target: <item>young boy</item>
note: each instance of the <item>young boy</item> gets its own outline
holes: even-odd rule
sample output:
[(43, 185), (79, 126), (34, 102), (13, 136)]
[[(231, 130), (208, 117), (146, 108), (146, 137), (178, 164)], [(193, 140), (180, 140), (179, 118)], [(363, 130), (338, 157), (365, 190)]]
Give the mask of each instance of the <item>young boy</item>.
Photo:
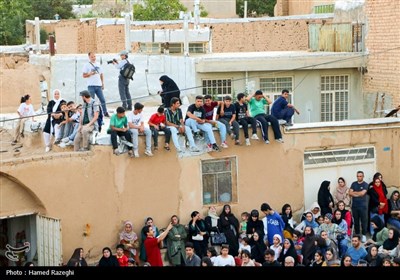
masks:
[(160, 106), (157, 110), (157, 113), (154, 113), (150, 118), (148, 123), (151, 131), (152, 133), (154, 144), (154, 150), (158, 150), (158, 137), (159, 131), (163, 131), (165, 134), (165, 142), (164, 149), (168, 151), (170, 150), (169, 144), (171, 135), (171, 133), (170, 129), (166, 127), (166, 118), (164, 114), (164, 107)]
[(138, 102), (134, 104), (134, 110), (128, 114), (127, 118), (128, 120), (128, 126), (132, 134), (133, 152), (135, 157), (137, 158), (139, 157), (138, 146), (138, 138), (139, 134), (145, 134), (146, 140), (145, 139), (146, 144), (145, 155), (149, 156), (153, 156), (151, 149), (151, 130), (144, 126), (144, 121), (142, 113), (144, 105)]
[[(230, 134), (231, 138), (236, 140), (235, 141), (235, 145), (240, 145), (239, 136), (239, 124), (236, 120), (236, 110), (234, 105), (232, 105), (232, 98), (229, 96), (225, 96), (223, 106), (222, 105), (218, 107), (216, 119), (222, 123), (226, 126), (227, 133)], [(232, 132), (231, 126), (233, 127), (233, 131)]]
[(240, 237), (242, 238), (247, 236), (246, 234), (247, 228), (247, 224), (249, 216), (249, 213), (247, 212), (243, 212), (241, 215), (241, 220), (239, 230)]
[(259, 139), (257, 135), (257, 124), (255, 119), (251, 117), (249, 113), (247, 104), (245, 102), (245, 94), (240, 92), (237, 96), (237, 102), (235, 103), (236, 115), (236, 119), (240, 125), (242, 125), (245, 137), (245, 142), (247, 146), (251, 146), (248, 131), (248, 124), (251, 124), (252, 130), (252, 135), (251, 139), (255, 140), (259, 140)]
[[(128, 126), (127, 119), (125, 115), (125, 109), (122, 107), (118, 107), (116, 111), (116, 114), (113, 114), (110, 120), (110, 126), (107, 132), (109, 134), (111, 134), (111, 141), (113, 148), (113, 149), (115, 155), (119, 155), (120, 153), (118, 149), (117, 136), (121, 137), (124, 136), (127, 142), (132, 142), (131, 135), (128, 130)], [(128, 146), (129, 153), (128, 151), (129, 157), (133, 157), (132, 147)]]
[(122, 244), (118, 244), (116, 248), (116, 257), (121, 268), (122, 267), (127, 267), (129, 262), (128, 257), (124, 255), (124, 245)]

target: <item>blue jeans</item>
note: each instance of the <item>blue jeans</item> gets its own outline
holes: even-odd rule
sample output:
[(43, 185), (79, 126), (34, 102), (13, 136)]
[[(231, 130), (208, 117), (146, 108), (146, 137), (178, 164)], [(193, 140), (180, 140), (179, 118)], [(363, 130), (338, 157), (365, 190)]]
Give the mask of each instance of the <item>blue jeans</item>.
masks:
[[(169, 128), (171, 132), (171, 134), (172, 140), (177, 151), (181, 151), (182, 150), (179, 144), (178, 135), (179, 132), (177, 128), (173, 126), (167, 126), (167, 128)], [(196, 147), (196, 146), (191, 129), (187, 126), (185, 126), (185, 133), (187, 137), (190, 144), (190, 147)]]
[(91, 96), (91, 98), (95, 99), (95, 95), (97, 96), (101, 104), (102, 111), (104, 115), (109, 113), (108, 112), (106, 107), (106, 103), (105, 98), (103, 93), (102, 88), (101, 86), (88, 86), (88, 90)]
[(194, 133), (198, 132), (200, 130), (204, 131), (206, 133), (206, 137), (207, 143), (216, 144), (215, 136), (214, 135), (211, 124), (207, 123), (201, 124), (197, 123), (197, 121), (193, 119), (189, 118), (185, 121), (185, 125), (190, 127)]
[[(217, 125), (215, 126), (218, 128), (220, 136), (221, 142), (222, 143), (226, 141), (226, 128), (225, 124), (222, 123), (218, 121), (216, 121)], [(210, 142), (210, 141), (208, 137), (208, 134), (205, 135), (206, 143), (209, 144)]]

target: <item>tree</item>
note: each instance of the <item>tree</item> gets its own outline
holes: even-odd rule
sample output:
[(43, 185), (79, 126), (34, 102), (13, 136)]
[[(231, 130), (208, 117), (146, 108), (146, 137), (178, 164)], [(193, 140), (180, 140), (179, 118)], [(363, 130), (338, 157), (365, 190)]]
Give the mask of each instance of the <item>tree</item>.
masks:
[[(276, 3), (276, 0), (247, 0), (247, 13), (248, 17), (257, 17), (269, 15), (267, 16), (274, 16), (274, 7)], [(236, 12), (240, 17), (244, 17), (244, 4), (245, 0), (236, 0)]]
[(72, 11), (72, 7), (73, 1), (71, 0), (33, 0), (32, 6), (32, 10), (34, 17), (38, 17), (41, 19), (54, 19), (57, 13), (61, 19), (67, 19), (75, 17)]
[(134, 19), (143, 21), (152, 20), (172, 20), (179, 19), (179, 11), (187, 11), (186, 7), (181, 4), (179, 0), (144, 0), (143, 5), (139, 4), (134, 4), (133, 11)]
[(25, 20), (31, 18), (32, 18), (31, 1), (27, 0), (0, 0), (0, 45), (16, 45), (21, 44), (25, 42)]

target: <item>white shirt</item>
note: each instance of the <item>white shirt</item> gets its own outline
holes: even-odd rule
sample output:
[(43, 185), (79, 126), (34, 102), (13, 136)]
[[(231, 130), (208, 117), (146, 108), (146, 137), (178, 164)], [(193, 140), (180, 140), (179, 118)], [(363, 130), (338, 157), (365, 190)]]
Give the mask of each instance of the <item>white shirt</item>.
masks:
[(228, 255), (226, 258), (221, 255), (220, 255), (216, 257), (213, 264), (215, 265), (213, 266), (225, 266), (227, 265), (232, 266), (236, 266), (235, 261), (233, 257), (234, 256)]
[(127, 114), (127, 119), (128, 123), (132, 123), (133, 125), (140, 126), (142, 122), (143, 123), (144, 123), (144, 119), (142, 113), (134, 114), (133, 111), (132, 111)]
[(35, 114), (32, 103), (28, 105), (24, 102), (22, 103), (21, 103), (17, 111), (19, 112), (22, 117), (34, 116)]
[(87, 81), (87, 86), (102, 86), (102, 82), (100, 76), (103, 72), (98, 63), (93, 63), (87, 62), (83, 67), (82, 72), (87, 74), (93, 72), (91, 71), (95, 71), (97, 73), (94, 75), (92, 75), (84, 79), (88, 80)]

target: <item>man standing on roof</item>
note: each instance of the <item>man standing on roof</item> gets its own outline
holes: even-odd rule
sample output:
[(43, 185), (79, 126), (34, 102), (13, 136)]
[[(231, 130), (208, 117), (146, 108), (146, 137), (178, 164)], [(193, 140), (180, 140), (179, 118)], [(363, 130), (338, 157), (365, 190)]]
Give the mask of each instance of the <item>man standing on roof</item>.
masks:
[(122, 60), (118, 62), (118, 61), (114, 59), (112, 63), (114, 64), (116, 68), (120, 70), (120, 73), (118, 79), (118, 84), (119, 92), (122, 103), (122, 107), (129, 111), (133, 110), (132, 109), (132, 102), (131, 95), (129, 91), (129, 79), (128, 79), (121, 75), (121, 72), (127, 63), (131, 63), (128, 60), (128, 52), (124, 50), (119, 53), (121, 59)]

